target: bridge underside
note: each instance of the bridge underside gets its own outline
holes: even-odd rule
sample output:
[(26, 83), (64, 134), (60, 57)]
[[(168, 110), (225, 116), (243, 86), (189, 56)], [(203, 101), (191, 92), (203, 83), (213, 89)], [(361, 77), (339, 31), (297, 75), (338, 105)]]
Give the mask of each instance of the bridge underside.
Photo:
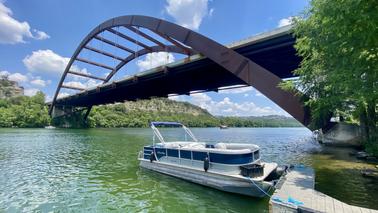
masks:
[[(192, 91), (216, 91), (220, 87), (246, 84), (242, 80), (224, 68), (207, 58), (202, 58), (177, 65), (161, 67), (155, 69), (150, 72), (126, 79), (102, 85), (96, 88), (91, 89), (66, 98), (56, 99), (56, 105), (84, 107), (89, 107), (93, 105), (107, 104), (126, 101), (131, 101), (139, 99), (147, 99), (153, 97), (166, 97), (170, 94), (188, 94)], [(281, 78), (287, 78), (294, 77), (292, 71), (297, 68), (301, 59), (297, 56), (293, 45), (295, 41), (291, 34), (284, 34), (268, 40), (233, 48), (237, 52), (250, 59), (271, 72)], [(267, 79), (258, 79), (262, 81)]]

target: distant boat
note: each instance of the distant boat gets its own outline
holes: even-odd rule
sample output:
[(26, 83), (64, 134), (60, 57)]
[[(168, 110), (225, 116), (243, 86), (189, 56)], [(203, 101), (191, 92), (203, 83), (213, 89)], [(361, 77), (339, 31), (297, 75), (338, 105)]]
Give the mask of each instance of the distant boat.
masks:
[[(276, 163), (269, 163), (261, 161), (260, 154), (260, 150), (258, 145), (237, 143), (208, 143), (198, 141), (191, 131), (185, 126), (180, 123), (174, 122), (151, 122), (151, 127), (153, 131), (153, 144), (144, 146), (138, 157), (141, 167), (189, 181), (218, 189), (224, 191), (246, 195), (257, 197), (264, 197), (270, 189), (274, 187), (283, 171), (279, 169)], [(160, 132), (157, 127), (182, 127), (186, 136), (184, 141), (166, 141)], [(157, 139), (159, 143), (154, 142)]]
[(46, 126), (43, 128), (48, 129), (55, 129), (57, 127), (51, 126)]
[(220, 129), (228, 129), (228, 126), (226, 125), (220, 125), (220, 127), (219, 125)]

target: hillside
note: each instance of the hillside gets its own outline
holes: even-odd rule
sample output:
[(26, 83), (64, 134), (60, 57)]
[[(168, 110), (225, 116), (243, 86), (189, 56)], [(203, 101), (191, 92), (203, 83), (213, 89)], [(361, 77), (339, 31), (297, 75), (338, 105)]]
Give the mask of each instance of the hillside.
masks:
[(148, 123), (155, 120), (174, 121), (179, 121), (190, 126), (207, 127), (219, 125), (219, 120), (203, 109), (189, 103), (173, 101), (166, 98), (156, 98), (148, 100), (141, 100), (133, 102), (127, 102), (118, 104), (94, 107), (89, 116), (89, 126), (94, 127), (148, 127)]
[(303, 125), (293, 118), (279, 115), (270, 115), (266, 116), (258, 116), (236, 117), (219, 117), (220, 120), (222, 124), (229, 126), (240, 127), (303, 127), (301, 126)]
[(148, 100), (141, 100), (134, 102), (127, 102), (118, 104), (95, 107), (90, 114), (88, 125), (91, 127), (147, 127), (149, 122), (154, 120), (161, 121), (178, 121), (193, 127), (213, 127), (221, 125), (226, 125), (232, 127), (298, 127), (302, 125), (294, 119), (282, 116), (274, 116), (276, 115), (259, 117), (217, 117), (212, 115), (204, 109), (186, 102), (179, 102), (164, 98), (156, 98)]
[(180, 102), (172, 100), (165, 98), (153, 98), (155, 99), (144, 100), (134, 101), (136, 102), (129, 101), (124, 103), (125, 110), (132, 111), (144, 111), (149, 112), (172, 113), (176, 113), (180, 114), (182, 113), (186, 114), (190, 114), (194, 116), (203, 115), (211, 116), (211, 115), (208, 111), (197, 106), (186, 102)]

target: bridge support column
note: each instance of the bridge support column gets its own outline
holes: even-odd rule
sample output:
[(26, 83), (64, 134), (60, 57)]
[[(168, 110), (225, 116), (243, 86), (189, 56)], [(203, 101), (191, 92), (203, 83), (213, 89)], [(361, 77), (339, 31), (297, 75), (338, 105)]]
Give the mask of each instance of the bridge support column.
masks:
[(75, 108), (71, 106), (54, 106), (52, 109), (51, 117), (53, 118), (62, 117), (68, 115), (69, 115), (75, 112)]
[[(54, 106), (52, 109), (52, 113), (51, 115), (53, 119), (53, 125), (58, 127), (69, 128), (85, 128), (89, 125), (87, 121), (87, 118), (89, 114), (92, 107), (85, 108), (81, 108), (70, 106), (61, 106), (57, 105), (59, 106)], [(86, 109), (86, 112), (82, 112), (85, 111)]]

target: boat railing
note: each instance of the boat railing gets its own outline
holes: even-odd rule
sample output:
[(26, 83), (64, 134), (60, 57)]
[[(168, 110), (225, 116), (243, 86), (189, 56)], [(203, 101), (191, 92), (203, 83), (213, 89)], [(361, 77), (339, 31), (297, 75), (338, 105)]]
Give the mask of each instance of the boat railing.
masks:
[(189, 128), (188, 128), (184, 125), (182, 125), (182, 126), (185, 131), (193, 140), (193, 141), (198, 142), (197, 138), (196, 138)]
[(155, 143), (155, 138), (156, 136), (161, 143), (165, 143), (164, 137), (163, 137), (155, 124), (161, 124), (171, 126), (169, 125), (176, 126), (180, 126), (184, 129), (185, 133), (185, 138), (186, 140), (186, 135), (190, 135), (189, 136), (194, 142), (198, 142), (197, 138), (194, 135), (189, 128), (184, 125), (180, 123), (174, 122), (151, 122), (150, 126), (151, 126), (152, 129), (154, 134), (153, 135), (153, 143)]
[(161, 143), (165, 143), (164, 139), (163, 138), (163, 137), (158, 129), (153, 125), (151, 125), (151, 127), (154, 133), (153, 136), (153, 142), (155, 145), (155, 136), (158, 138)]

